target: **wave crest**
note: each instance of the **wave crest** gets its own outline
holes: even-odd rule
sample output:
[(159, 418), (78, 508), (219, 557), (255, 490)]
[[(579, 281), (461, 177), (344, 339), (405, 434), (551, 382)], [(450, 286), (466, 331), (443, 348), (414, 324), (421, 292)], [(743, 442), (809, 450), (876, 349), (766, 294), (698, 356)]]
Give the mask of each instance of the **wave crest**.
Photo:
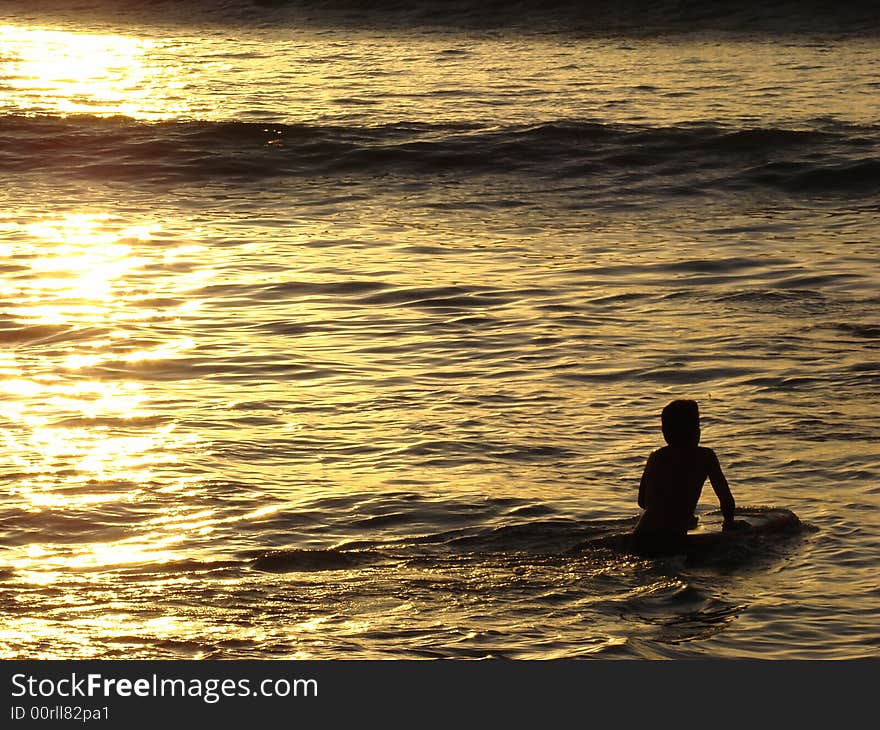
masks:
[(527, 126), (490, 127), (409, 122), (369, 127), (241, 122), (171, 121), (147, 123), (121, 117), (0, 117), (0, 171), (22, 175), (46, 174), (113, 180), (195, 182), (216, 178), (242, 181), (293, 177), (297, 178), (393, 176), (407, 178), (442, 175), (472, 178), (480, 175), (531, 177), (545, 183), (548, 179), (623, 192), (661, 187), (679, 194), (766, 188), (804, 195), (855, 194), (873, 195), (880, 191), (880, 129), (819, 121), (814, 129), (734, 129), (720, 125), (688, 124), (666, 127), (645, 127), (562, 120)]

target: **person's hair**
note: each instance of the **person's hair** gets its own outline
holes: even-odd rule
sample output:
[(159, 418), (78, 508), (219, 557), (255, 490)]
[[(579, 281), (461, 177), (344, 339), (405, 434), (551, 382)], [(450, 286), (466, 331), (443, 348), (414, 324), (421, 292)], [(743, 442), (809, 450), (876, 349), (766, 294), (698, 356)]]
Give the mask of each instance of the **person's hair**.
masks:
[(661, 414), (662, 431), (665, 440), (670, 446), (687, 445), (699, 431), (700, 425), (699, 411), (697, 401), (685, 399), (671, 401), (663, 410)]

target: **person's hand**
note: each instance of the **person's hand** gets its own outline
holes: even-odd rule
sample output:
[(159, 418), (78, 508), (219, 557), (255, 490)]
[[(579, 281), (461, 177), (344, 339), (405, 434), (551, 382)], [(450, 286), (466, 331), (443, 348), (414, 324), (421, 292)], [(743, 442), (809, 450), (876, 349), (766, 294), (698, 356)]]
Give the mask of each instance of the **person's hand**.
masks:
[(750, 524), (748, 522), (741, 520), (737, 520), (730, 518), (732, 519), (725, 519), (722, 526), (722, 531), (740, 530), (742, 529), (749, 528)]

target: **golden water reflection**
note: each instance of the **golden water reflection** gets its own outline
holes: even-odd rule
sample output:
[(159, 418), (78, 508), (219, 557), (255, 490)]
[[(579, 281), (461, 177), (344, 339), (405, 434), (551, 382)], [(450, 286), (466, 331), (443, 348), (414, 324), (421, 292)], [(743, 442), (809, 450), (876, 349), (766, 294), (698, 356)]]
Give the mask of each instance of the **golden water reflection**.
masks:
[(99, 116), (123, 115), (141, 119), (163, 119), (186, 112), (185, 100), (171, 97), (175, 90), (185, 87), (185, 80), (176, 76), (172, 65), (157, 62), (151, 55), (158, 43), (150, 39), (116, 34), (98, 34), (58, 29), (0, 25), (0, 46), (4, 50), (0, 70), (7, 92), (6, 104), (20, 112), (62, 114), (91, 114)]
[[(103, 212), (81, 212), (22, 221), (9, 215), (0, 218), (0, 243), (7, 271), (0, 285), (0, 296), (4, 302), (0, 349), (0, 438), (8, 497), (6, 506), (23, 515), (46, 515), (45, 529), (40, 517), (29, 520), (29, 542), (14, 549), (6, 561), (27, 584), (46, 585), (68, 572), (175, 559), (175, 548), (190, 535), (211, 530), (211, 517), (184, 500), (154, 525), (140, 502), (156, 503), (156, 493), (171, 485), (177, 498), (191, 488), (178, 466), (197, 443), (197, 436), (179, 429), (174, 416), (154, 406), (162, 387), (150, 381), (148, 364), (170, 368), (196, 346), (192, 338), (183, 333), (180, 321), (200, 307), (190, 292), (211, 276), (209, 268), (197, 266), (203, 247), (164, 236), (160, 225), (153, 222), (132, 224)], [(65, 519), (96, 535), (65, 534)], [(128, 533), (123, 539), (100, 539), (102, 533)]]
[[(25, 643), (33, 647), (28, 659), (59, 659), (107, 657), (107, 647), (94, 642), (95, 635), (115, 637), (113, 643), (120, 657), (129, 658), (136, 657), (146, 648), (146, 656), (155, 658), (155, 643), (167, 642), (174, 656), (187, 655), (194, 659), (205, 658), (208, 652), (195, 648), (206, 639), (220, 641), (229, 638), (229, 626), (222, 622), (194, 622), (191, 617), (181, 615), (143, 616), (127, 611), (120, 605), (96, 604), (93, 609), (76, 618), (60, 614), (51, 614), (45, 619), (16, 617), (0, 628), (0, 659), (20, 658), (18, 654), (6, 646), (19, 646)], [(248, 627), (236, 626), (236, 639), (241, 642), (259, 643), (265, 641), (270, 632), (264, 627)], [(312, 658), (303, 653), (290, 658)], [(178, 584), (188, 579), (177, 579)]]

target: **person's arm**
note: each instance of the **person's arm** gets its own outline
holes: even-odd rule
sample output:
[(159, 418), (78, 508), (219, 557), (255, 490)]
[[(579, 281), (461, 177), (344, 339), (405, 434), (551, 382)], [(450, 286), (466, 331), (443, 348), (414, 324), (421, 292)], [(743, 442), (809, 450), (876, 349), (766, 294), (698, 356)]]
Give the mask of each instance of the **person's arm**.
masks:
[(648, 486), (651, 478), (651, 473), (653, 468), (654, 452), (652, 452), (647, 461), (641, 478), (638, 496), (638, 506), (643, 509), (647, 509), (647, 502), (646, 502)]
[(722, 513), (724, 516), (724, 523), (732, 525), (734, 520), (735, 502), (726, 479), (721, 469), (720, 464), (716, 455), (711, 449), (708, 449), (708, 476), (713, 489), (719, 500)]

